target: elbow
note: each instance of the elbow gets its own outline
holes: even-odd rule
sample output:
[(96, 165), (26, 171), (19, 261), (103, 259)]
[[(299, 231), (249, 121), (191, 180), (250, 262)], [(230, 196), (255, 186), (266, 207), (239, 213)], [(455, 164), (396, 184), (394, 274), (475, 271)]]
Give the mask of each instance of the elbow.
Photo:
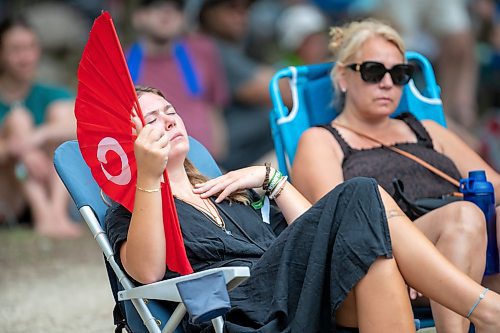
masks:
[(160, 281), (164, 278), (165, 272), (165, 270), (161, 271), (162, 270), (158, 270), (154, 271), (150, 269), (142, 269), (142, 270), (134, 272), (130, 272), (129, 274), (138, 282), (142, 284), (149, 284)]
[(160, 281), (163, 279), (164, 275), (154, 274), (141, 274), (138, 276), (133, 278), (137, 281), (142, 284), (149, 284)]
[(133, 279), (142, 284), (148, 284), (153, 283), (159, 281), (163, 279), (166, 271), (166, 267), (165, 263), (158, 262), (154, 263), (150, 261), (146, 262), (142, 260), (138, 262), (130, 259), (133, 258), (127, 258), (127, 260), (122, 262), (124, 267), (126, 271)]

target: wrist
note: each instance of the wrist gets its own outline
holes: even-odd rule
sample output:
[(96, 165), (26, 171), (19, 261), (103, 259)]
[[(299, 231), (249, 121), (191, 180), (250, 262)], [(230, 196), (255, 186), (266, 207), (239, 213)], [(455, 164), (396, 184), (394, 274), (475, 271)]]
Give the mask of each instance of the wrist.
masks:
[(161, 182), (161, 178), (144, 176), (139, 176), (138, 174), (136, 185), (138, 188), (147, 189), (155, 189), (160, 188)]
[(273, 168), (272, 167), (270, 174), (269, 181), (265, 190), (267, 196), (269, 196), (274, 190), (283, 178), (283, 176), (280, 171)]

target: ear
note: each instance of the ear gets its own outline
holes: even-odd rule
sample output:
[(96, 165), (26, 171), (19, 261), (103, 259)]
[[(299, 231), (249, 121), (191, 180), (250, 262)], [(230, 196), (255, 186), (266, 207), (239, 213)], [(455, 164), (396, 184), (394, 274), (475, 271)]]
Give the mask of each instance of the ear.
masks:
[(341, 65), (340, 64), (337, 68), (337, 74), (336, 79), (340, 89), (341, 89), (341, 91), (345, 93), (347, 91), (348, 85), (347, 78), (347, 74), (346, 67)]
[(133, 26), (135, 30), (140, 31), (142, 30), (142, 24), (144, 21), (144, 17), (146, 16), (143, 9), (137, 9), (132, 15), (131, 19), (132, 23)]

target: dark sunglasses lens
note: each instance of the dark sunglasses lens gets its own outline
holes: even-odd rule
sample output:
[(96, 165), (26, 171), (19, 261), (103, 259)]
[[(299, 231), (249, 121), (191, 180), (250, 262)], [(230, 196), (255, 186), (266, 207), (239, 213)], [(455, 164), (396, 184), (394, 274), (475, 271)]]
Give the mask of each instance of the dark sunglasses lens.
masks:
[(399, 85), (404, 85), (408, 83), (412, 76), (413, 72), (413, 68), (409, 65), (396, 65), (390, 70), (390, 74), (394, 84)]
[(360, 71), (362, 79), (367, 82), (372, 83), (377, 83), (381, 81), (384, 76), (386, 72), (386, 69), (384, 65), (380, 63), (374, 62), (365, 62), (361, 64)]

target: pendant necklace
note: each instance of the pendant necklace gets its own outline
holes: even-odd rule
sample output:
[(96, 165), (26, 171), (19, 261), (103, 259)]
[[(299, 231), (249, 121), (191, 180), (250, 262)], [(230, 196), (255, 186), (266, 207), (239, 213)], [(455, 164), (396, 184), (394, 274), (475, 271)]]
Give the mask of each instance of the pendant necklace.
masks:
[(217, 209), (211, 201), (207, 203), (210, 199), (202, 199), (203, 203), (205, 207), (203, 207), (195, 203), (181, 198), (176, 196), (176, 198), (192, 206), (202, 213), (211, 222), (215, 225), (223, 230), (227, 235), (232, 235), (232, 232), (226, 229), (225, 221), (223, 219)]

